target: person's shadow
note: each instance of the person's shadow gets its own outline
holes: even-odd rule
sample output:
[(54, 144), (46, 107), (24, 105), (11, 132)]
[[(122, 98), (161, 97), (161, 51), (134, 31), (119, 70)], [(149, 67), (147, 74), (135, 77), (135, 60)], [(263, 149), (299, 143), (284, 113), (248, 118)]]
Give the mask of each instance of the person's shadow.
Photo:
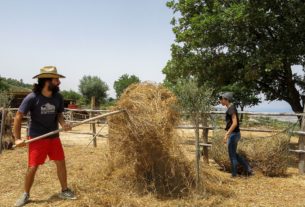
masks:
[(57, 194), (53, 194), (53, 195), (48, 198), (49, 199), (38, 200), (34, 199), (36, 200), (31, 200), (31, 198), (27, 204), (44, 204), (51, 203), (53, 202), (63, 200), (57, 196), (59, 195)]

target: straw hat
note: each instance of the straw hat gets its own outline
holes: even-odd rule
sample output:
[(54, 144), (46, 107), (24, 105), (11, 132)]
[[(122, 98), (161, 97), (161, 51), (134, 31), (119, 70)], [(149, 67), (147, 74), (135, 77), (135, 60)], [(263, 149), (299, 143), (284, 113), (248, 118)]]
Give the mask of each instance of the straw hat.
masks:
[(40, 69), (40, 74), (37, 75), (33, 77), (33, 79), (38, 78), (64, 78), (66, 77), (57, 73), (57, 70), (55, 66), (46, 66)]

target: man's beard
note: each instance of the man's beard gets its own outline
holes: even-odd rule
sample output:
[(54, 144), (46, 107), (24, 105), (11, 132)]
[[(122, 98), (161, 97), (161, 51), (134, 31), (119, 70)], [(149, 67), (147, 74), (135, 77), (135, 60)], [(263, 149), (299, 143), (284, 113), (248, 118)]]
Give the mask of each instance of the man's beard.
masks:
[(53, 94), (54, 94), (60, 91), (59, 87), (55, 85), (54, 86), (51, 82), (51, 84), (49, 84), (48, 89), (50, 92), (51, 90)]

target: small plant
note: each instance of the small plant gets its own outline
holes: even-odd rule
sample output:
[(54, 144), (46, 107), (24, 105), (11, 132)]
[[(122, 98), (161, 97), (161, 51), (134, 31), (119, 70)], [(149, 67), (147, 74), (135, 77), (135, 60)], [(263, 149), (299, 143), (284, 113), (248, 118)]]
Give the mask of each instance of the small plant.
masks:
[(199, 128), (200, 122), (203, 126), (207, 126), (208, 113), (211, 109), (215, 102), (214, 90), (206, 85), (199, 86), (197, 80), (193, 79), (186, 80), (180, 80), (174, 88), (174, 90), (178, 98), (179, 103), (182, 111), (188, 113), (190, 116), (191, 120), (196, 127), (195, 131), (196, 143), (196, 174), (197, 172), (196, 179), (197, 188), (198, 190), (199, 178), (199, 170), (200, 172), (199, 165), (200, 156), (199, 141)]

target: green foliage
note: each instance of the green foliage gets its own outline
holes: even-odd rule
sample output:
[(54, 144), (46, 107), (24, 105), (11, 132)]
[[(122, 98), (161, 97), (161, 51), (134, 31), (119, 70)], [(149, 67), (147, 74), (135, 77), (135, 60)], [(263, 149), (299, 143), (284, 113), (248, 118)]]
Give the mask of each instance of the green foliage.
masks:
[(115, 106), (117, 100), (111, 97), (107, 98), (107, 99), (105, 103), (101, 105), (100, 109), (103, 110), (110, 110), (108, 109), (114, 106)]
[(9, 89), (9, 87), (4, 80), (5, 80), (4, 78), (0, 77), (0, 107), (7, 107), (9, 105), (10, 99), (9, 95), (8, 95), (5, 93), (3, 93)]
[(30, 90), (28, 89), (30, 85), (28, 84), (24, 84), (22, 80), (19, 81), (14, 79), (8, 78), (0, 77), (0, 107), (9, 107), (12, 96), (7, 93), (7, 92), (14, 91), (23, 91)]
[(130, 85), (134, 83), (139, 83), (140, 81), (140, 80), (137, 76), (133, 75), (123, 74), (119, 79), (115, 81), (113, 86), (116, 92), (117, 96), (117, 97), (121, 97), (120, 96), (126, 88)]
[[(209, 84), (219, 91), (224, 87), (234, 87), (235, 82), (241, 87), (241, 92), (254, 96), (262, 92), (268, 100), (283, 100), (289, 103), (295, 112), (302, 112), (302, 106), (301, 101), (305, 102), (305, 97), (302, 98), (300, 94), (305, 91), (305, 83), (304, 74), (297, 74), (292, 71), (291, 66), (296, 65), (305, 65), (305, 20), (304, 16), (305, 10), (305, 3), (298, 0), (276, 1), (250, 1), (246, 0), (236, 1), (227, 1), (217, 0), (213, 1), (201, 0), (172, 0), (166, 4), (176, 13), (172, 21), (173, 29), (176, 39), (171, 49), (172, 57), (163, 70), (166, 75), (166, 80), (175, 84), (180, 78), (197, 77), (200, 84)], [(252, 105), (257, 103), (257, 100), (244, 100), (246, 96), (242, 96), (242, 103)]]
[(188, 113), (191, 114), (193, 121), (198, 122), (201, 117), (204, 116), (205, 112), (209, 112), (210, 111), (212, 106), (214, 105), (216, 100), (213, 94), (213, 89), (205, 85), (201, 86), (198, 86), (197, 81), (192, 79), (188, 79), (190, 80), (179, 80), (173, 89), (177, 96), (179, 103), (182, 108), (183, 111)]
[(236, 106), (241, 108), (242, 112), (246, 106), (250, 107), (256, 105), (261, 102), (260, 98), (256, 95), (256, 91), (243, 85), (243, 84), (238, 83), (234, 83), (229, 85), (228, 85), (221, 88), (222, 91), (229, 91), (234, 93), (234, 102)]
[(85, 105), (86, 103), (86, 102), (81, 94), (78, 93), (72, 90), (67, 91), (65, 90), (61, 91), (60, 93), (63, 95), (64, 99), (69, 100), (71, 100), (76, 104), (80, 106)]
[(5, 91), (9, 88), (9, 87), (5, 81), (5, 79), (1, 77), (0, 78), (0, 92)]
[(0, 77), (0, 91), (29, 91), (32, 87), (32, 85), (30, 84), (23, 83), (23, 81), (22, 79), (18, 81), (18, 80), (10, 78), (8, 78)]
[(7, 78), (6, 81), (6, 83), (12, 86), (20, 87), (23, 88), (32, 89), (32, 85), (30, 84), (28, 84), (24, 83), (22, 79), (18, 80), (10, 78)]
[(66, 91), (68, 90), (64, 90), (60, 92), (63, 96), (65, 100), (66, 99), (70, 99), (76, 102), (80, 100), (82, 96), (78, 93), (72, 90)]
[(82, 76), (84, 77), (80, 80), (79, 89), (79, 90), (83, 96), (87, 104), (90, 103), (92, 95), (96, 97), (96, 104), (98, 105), (105, 102), (105, 101), (107, 97), (107, 92), (109, 88), (108, 87), (106, 83), (102, 81), (99, 77), (95, 76)]

